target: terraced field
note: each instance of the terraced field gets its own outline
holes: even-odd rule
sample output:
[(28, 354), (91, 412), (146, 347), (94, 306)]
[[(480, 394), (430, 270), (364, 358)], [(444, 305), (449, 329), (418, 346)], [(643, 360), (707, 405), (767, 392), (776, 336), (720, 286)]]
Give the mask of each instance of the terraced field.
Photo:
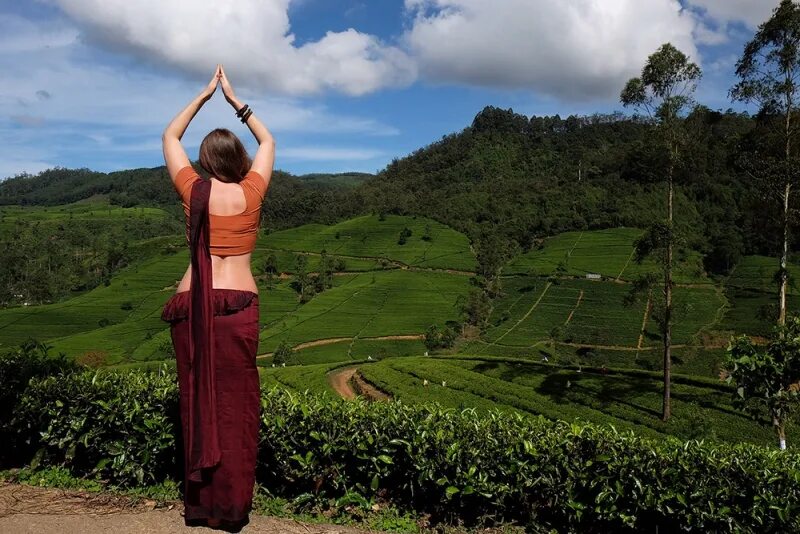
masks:
[[(320, 252), (324, 249), (329, 254), (367, 258), (370, 262), (377, 258), (386, 258), (409, 266), (442, 269), (474, 270), (475, 260), (466, 236), (432, 219), (392, 215), (386, 215), (382, 222), (377, 215), (366, 215), (328, 226), (312, 224), (269, 234), (262, 242), (265, 248), (289, 251)], [(412, 232), (404, 244), (398, 244), (400, 233), (406, 227)], [(426, 235), (430, 236), (430, 241), (422, 238)]]
[[(643, 273), (656, 271), (657, 265), (654, 260), (648, 259), (637, 265), (633, 258), (633, 243), (644, 231), (634, 228), (614, 228), (602, 230), (566, 232), (545, 239), (540, 248), (536, 248), (512, 260), (503, 271), (507, 274), (531, 274), (540, 276), (554, 274), (560, 266), (564, 275), (583, 277), (588, 274), (598, 274), (607, 279), (629, 281), (633, 280)], [(703, 274), (702, 259), (699, 254), (695, 253), (678, 260), (674, 272), (674, 280), (678, 283), (710, 283)]]
[(567, 420), (581, 419), (598, 423), (609, 423), (619, 430), (633, 430), (639, 434), (656, 437), (668, 434), (687, 438), (705, 438), (731, 442), (746, 441), (773, 446), (775, 438), (770, 428), (758, 424), (731, 407), (732, 388), (711, 379), (675, 376), (673, 387), (673, 417), (667, 424), (660, 421), (661, 390), (659, 373), (622, 370), (605, 374), (588, 368), (577, 370), (522, 360), (460, 356), (450, 357), (416, 357), (388, 359), (379, 362), (359, 365), (361, 375), (394, 398), (409, 403), (433, 401), (458, 409), (473, 407), (479, 410), (497, 408)]
[[(332, 393), (330, 375), (343, 366), (357, 366), (360, 376), (391, 396), (411, 403), (432, 400), (454, 407), (499, 408), (566, 419), (582, 418), (653, 436), (668, 434), (771, 443), (773, 434), (729, 407), (730, 390), (715, 378), (724, 354), (724, 340), (732, 332), (760, 333), (769, 324), (756, 315), (757, 307), (775, 302), (771, 284), (773, 258), (745, 258), (724, 285), (715, 284), (697, 271), (697, 257), (683, 259), (674, 293), (674, 420), (666, 425), (659, 420), (661, 343), (656, 323), (647, 313), (661, 296), (658, 289), (626, 305), (632, 279), (656, 264), (631, 262), (632, 244), (641, 231), (629, 228), (560, 234), (544, 241), (543, 247), (515, 259), (503, 272), (501, 296), (494, 301), (485, 337), (461, 339), (452, 354), (426, 358), (423, 334), (430, 325), (459, 319), (458, 300), (467, 294), (475, 261), (466, 237), (429, 219), (388, 215), (382, 222), (377, 216), (363, 216), (331, 226), (313, 225), (260, 236), (253, 257), (253, 272), (259, 276), (269, 256), (274, 256), (280, 275), (270, 283), (260, 278), (261, 326), (258, 363), (263, 382), (300, 391), (305, 388)], [(168, 326), (160, 320), (161, 310), (190, 262), (183, 236), (168, 236), (130, 244), (140, 261), (116, 275), (110, 284), (53, 305), (0, 309), (0, 347), (16, 345), (30, 336), (49, 342), (57, 352), (118, 368), (173, 366)], [(307, 273), (319, 270), (323, 249), (340, 265), (331, 287), (302, 305), (291, 285), (298, 259), (303, 256)], [(296, 349), (285, 367), (273, 367), (271, 352), (284, 340)], [(790, 306), (796, 310), (800, 297), (794, 288), (790, 292)], [(397, 242), (403, 228), (412, 230), (404, 245)], [(621, 369), (607, 374), (589, 369)], [(586, 273), (600, 274), (600, 279), (586, 279)], [(35, 216), (51, 217), (50, 210)]]
[(10, 205), (0, 206), (0, 233), (10, 231), (18, 221), (61, 224), (66, 223), (79, 223), (83, 221), (100, 221), (110, 225), (131, 218), (141, 218), (159, 220), (170, 215), (162, 209), (145, 207), (125, 208), (98, 201), (83, 201), (59, 206), (20, 206)]
[[(430, 324), (459, 318), (454, 302), (469, 289), (469, 277), (463, 273), (449, 273), (447, 269), (457, 270), (467, 264), (461, 259), (471, 254), (466, 237), (429, 220), (431, 242), (420, 239), (426, 223), (422, 218), (390, 218), (383, 222), (362, 217), (355, 223), (335, 225), (344, 243), (351, 237), (359, 237), (356, 247), (340, 246), (338, 252), (361, 254), (378, 250), (389, 263), (381, 263), (381, 258), (345, 256), (345, 271), (335, 273), (334, 286), (305, 304), (299, 304), (296, 292), (290, 285), (291, 277), (283, 277), (268, 287), (261, 282), (261, 354), (271, 352), (282, 339), (305, 347), (295, 363), (339, 361), (364, 356), (384, 357), (425, 351), (419, 337)], [(0, 310), (0, 347), (15, 345), (32, 336), (52, 344), (54, 353), (63, 352), (72, 357), (81, 357), (93, 352), (100, 363), (144, 362), (168, 358), (170, 340), (167, 326), (160, 318), (161, 311), (189, 263), (188, 251), (180, 236), (133, 245), (149, 256), (120, 273), (110, 284), (57, 304)], [(258, 274), (268, 255), (276, 254), (280, 270), (292, 272), (296, 255), (309, 253), (308, 272), (318, 268), (319, 254), (314, 252), (277, 250), (268, 246), (275, 236), (260, 236), (253, 258), (254, 273)], [(389, 243), (406, 225), (414, 231), (405, 244), (390, 247)], [(446, 253), (430, 260), (430, 248), (440, 244)], [(314, 344), (316, 340), (324, 341), (343, 337), (343, 342)], [(172, 251), (176, 245), (182, 247), (178, 253), (162, 254), (159, 250)], [(373, 239), (378, 241), (371, 250), (368, 242)], [(377, 226), (375, 231), (359, 226)]]

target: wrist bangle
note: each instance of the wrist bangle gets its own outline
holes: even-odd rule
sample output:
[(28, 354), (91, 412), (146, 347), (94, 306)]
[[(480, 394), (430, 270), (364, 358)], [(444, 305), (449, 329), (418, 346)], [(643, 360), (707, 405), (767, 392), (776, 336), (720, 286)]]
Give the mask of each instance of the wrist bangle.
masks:
[(246, 123), (249, 118), (253, 113), (253, 111), (252, 109), (248, 109), (243, 115), (241, 118), (241, 122), (244, 123)]
[(240, 118), (246, 113), (249, 108), (248, 104), (244, 104), (236, 113), (236, 116)]

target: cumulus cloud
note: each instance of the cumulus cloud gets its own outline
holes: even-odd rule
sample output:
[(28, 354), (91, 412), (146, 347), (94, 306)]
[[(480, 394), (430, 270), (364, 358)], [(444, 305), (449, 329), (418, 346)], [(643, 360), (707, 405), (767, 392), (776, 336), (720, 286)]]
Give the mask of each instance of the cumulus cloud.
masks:
[(708, 16), (722, 22), (729, 22), (734, 21), (743, 22), (747, 25), (753, 28), (757, 26), (769, 18), (773, 10), (778, 4), (778, 0), (691, 0), (691, 5), (700, 9)]
[[(698, 45), (720, 45), (728, 41), (728, 23), (737, 21), (752, 25), (768, 16), (773, 3), (755, 0), (404, 0), (404, 10), (409, 22), (395, 45), (353, 28), (342, 31), (328, 31), (320, 38), (297, 45), (289, 17), (290, 8), (307, 0), (135, 0), (43, 0), (59, 5), (82, 29), (82, 39), (112, 50), (135, 54), (146, 61), (170, 66), (195, 77), (207, 75), (218, 61), (224, 63), (232, 79), (251, 89), (289, 96), (309, 96), (331, 91), (358, 96), (390, 87), (405, 87), (420, 77), (432, 83), (448, 83), (510, 89), (526, 89), (572, 102), (615, 98), (626, 79), (638, 73), (648, 55), (665, 42), (671, 42), (699, 62)], [(366, 4), (358, 3), (350, 9), (361, 9)], [(58, 38), (70, 38), (67, 29)]]
[(85, 29), (85, 38), (113, 49), (136, 52), (150, 60), (154, 59), (192, 73), (210, 76), (216, 63), (223, 63), (233, 78), (260, 89), (290, 95), (310, 95), (332, 90), (355, 96), (369, 93), (388, 86), (401, 86), (412, 82), (416, 76), (415, 63), (404, 51), (383, 42), (378, 38), (351, 28), (340, 32), (328, 31), (321, 39), (296, 46), (290, 28), (288, 13), (290, 0), (192, 0), (52, 0)]
[(404, 43), (418, 60), (420, 73), (429, 80), (493, 87), (529, 89), (571, 100), (616, 97), (626, 79), (640, 72), (647, 56), (668, 40), (697, 61), (697, 51), (693, 36), (698, 24), (695, 17), (683, 9), (677, 0), (618, 0), (610, 1), (580, 0), (563, 1), (543, 0), (405, 0), (405, 8), (413, 17), (413, 25), (404, 36)]
[[(36, 20), (0, 13), (0, 69), (13, 84), (6, 84), (0, 94), (0, 179), (24, 171), (34, 173), (53, 165), (84, 166), (104, 171), (141, 166), (155, 166), (162, 163), (160, 135), (168, 123), (201, 89), (202, 83), (126, 62), (120, 65), (79, 39), (80, 31), (60, 19)], [(370, 117), (333, 110), (326, 103), (276, 95), (266, 95), (261, 91), (249, 94), (242, 94), (283, 144), (296, 135), (307, 142), (312, 138), (350, 134), (357, 137), (385, 138), (399, 135), (397, 128)], [(236, 132), (248, 146), (254, 146), (250, 131), (235, 118), (230, 107), (219, 92), (193, 120), (182, 141), (193, 159), (203, 136), (214, 127), (226, 127)], [(302, 153), (297, 152), (292, 161), (302, 161)], [(277, 164), (279, 169), (283, 157), (278, 153)], [(318, 155), (311, 154), (313, 161), (320, 161)]]
[(341, 160), (345, 161), (358, 160), (371, 160), (385, 155), (384, 151), (380, 150), (360, 148), (334, 147), (304, 146), (290, 147), (281, 148), (281, 156), (290, 159), (325, 161)]

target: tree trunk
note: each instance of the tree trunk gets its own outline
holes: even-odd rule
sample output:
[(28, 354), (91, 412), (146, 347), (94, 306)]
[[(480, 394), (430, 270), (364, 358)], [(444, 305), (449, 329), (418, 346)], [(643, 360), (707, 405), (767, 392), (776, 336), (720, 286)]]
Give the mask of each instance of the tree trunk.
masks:
[(668, 172), (668, 237), (666, 248), (664, 271), (664, 288), (665, 302), (663, 335), (664, 355), (664, 377), (663, 406), (662, 421), (668, 421), (671, 415), (671, 334), (672, 278), (672, 251), (673, 239), (672, 235), (673, 215), (673, 174), (675, 161), (674, 148), (670, 146), (670, 158)]
[(773, 423), (776, 429), (779, 441), (779, 445), (781, 450), (786, 450), (786, 445), (785, 428), (783, 423), (776, 418), (773, 418)]
[(786, 302), (787, 282), (788, 274), (787, 267), (789, 232), (789, 204), (791, 189), (791, 183), (789, 165), (791, 146), (791, 117), (792, 105), (791, 96), (787, 94), (787, 101), (785, 119), (785, 150), (786, 166), (784, 180), (782, 224), (783, 222), (782, 251), (780, 261), (779, 313), (778, 318), (778, 325), (781, 326), (785, 325), (786, 315)]
[(783, 194), (783, 204), (782, 223), (783, 227), (782, 244), (782, 250), (780, 260), (780, 276), (779, 299), (779, 306), (778, 325), (782, 326), (785, 325), (786, 315), (786, 300), (788, 271), (787, 270), (789, 235), (789, 201), (791, 189), (791, 184), (787, 179)]

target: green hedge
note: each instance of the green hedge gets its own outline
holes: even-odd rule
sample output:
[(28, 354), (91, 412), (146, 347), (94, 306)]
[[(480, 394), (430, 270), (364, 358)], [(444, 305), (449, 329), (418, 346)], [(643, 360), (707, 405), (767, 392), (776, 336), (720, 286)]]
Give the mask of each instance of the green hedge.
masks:
[[(356, 492), (368, 498), (390, 499), (396, 506), (430, 514), (434, 522), (473, 524), (510, 521), (565, 531), (592, 532), (651, 530), (657, 525), (669, 532), (681, 530), (753, 532), (800, 531), (800, 454), (750, 445), (713, 445), (697, 441), (649, 440), (603, 426), (570, 424), (497, 411), (481, 417), (471, 410), (442, 409), (438, 404), (408, 405), (399, 402), (373, 403), (335, 400), (313, 393), (292, 393), (278, 387), (262, 389), (262, 423), (257, 480), (272, 493), (298, 499), (336, 498)], [(174, 371), (163, 369), (158, 372), (132, 371), (124, 373), (74, 372), (46, 378), (33, 378), (17, 403), (8, 429), (28, 441), (25, 460), (47, 465), (66, 465), (75, 476), (95, 475), (126, 487), (179, 477), (178, 395)]]
[(82, 370), (81, 366), (70, 360), (61, 352), (56, 358), (48, 353), (51, 347), (34, 339), (30, 338), (15, 348), (6, 350), (0, 357), (0, 466), (18, 464), (25, 455), (25, 449), (19, 441), (20, 436), (11, 428), (10, 423), (15, 412), (15, 407), (28, 386), (29, 381), (33, 378), (50, 376), (58, 373)]

